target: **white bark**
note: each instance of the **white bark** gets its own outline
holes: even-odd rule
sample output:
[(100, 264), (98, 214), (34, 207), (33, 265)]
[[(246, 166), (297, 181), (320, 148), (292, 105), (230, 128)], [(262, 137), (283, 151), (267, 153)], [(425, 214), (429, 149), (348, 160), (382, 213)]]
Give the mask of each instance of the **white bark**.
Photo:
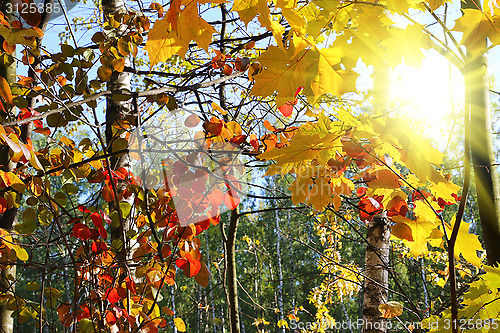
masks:
[(368, 333), (387, 333), (387, 320), (381, 317), (381, 314), (378, 308), (379, 305), (387, 302), (388, 290), (389, 243), (390, 235), (389, 221), (386, 216), (380, 214), (373, 217), (368, 225), (365, 261), (364, 303), (363, 310), (363, 320), (364, 318), (363, 332)]

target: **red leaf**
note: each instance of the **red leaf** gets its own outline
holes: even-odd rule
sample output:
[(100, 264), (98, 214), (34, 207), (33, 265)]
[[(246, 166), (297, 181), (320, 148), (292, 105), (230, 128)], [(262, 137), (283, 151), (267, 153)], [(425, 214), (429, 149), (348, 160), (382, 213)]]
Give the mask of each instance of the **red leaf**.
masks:
[(78, 210), (84, 213), (89, 213), (92, 212), (85, 207), (86, 206), (81, 205), (79, 205), (78, 208)]
[(241, 145), (245, 140), (247, 136), (245, 135), (238, 135), (240, 136), (236, 136), (231, 139), (230, 142), (233, 143), (237, 145)]
[(240, 201), (240, 199), (238, 195), (230, 189), (224, 194), (224, 202), (227, 207), (231, 210), (233, 210), (239, 205)]
[(7, 200), (3, 197), (0, 197), (0, 213), (4, 213), (7, 210), (8, 206)]
[(99, 234), (103, 239), (107, 239), (108, 235), (106, 229), (102, 226), (101, 225), (98, 229)]
[[(199, 272), (201, 268), (201, 264), (199, 260), (194, 259), (192, 255), (190, 253), (186, 253), (185, 256), (189, 263), (189, 273), (186, 275), (189, 277), (194, 277)], [(185, 271), (187, 267), (184, 267), (184, 269)], [(186, 271), (183, 272), (186, 273)]]
[(90, 238), (92, 234), (89, 228), (85, 225), (81, 223), (78, 223), (73, 226), (73, 230), (72, 235), (73, 236), (82, 240), (86, 240)]
[(282, 114), (282, 115), (286, 117), (290, 117), (293, 111), (293, 104), (290, 102), (288, 102), (286, 103), (278, 108), (278, 109)]
[(214, 123), (212, 122), (205, 122), (203, 125), (205, 131), (214, 136), (216, 136), (220, 135), (223, 127), (223, 123), (221, 122)]
[(105, 299), (109, 301), (111, 303), (115, 303), (119, 301), (121, 299), (118, 293), (116, 288), (110, 288), (105, 296)]
[(177, 259), (175, 263), (178, 268), (183, 269), (187, 264), (188, 266), (188, 260), (184, 258), (180, 258), (178, 259)]
[(98, 214), (100, 213), (95, 212), (91, 214), (91, 219), (93, 223), (97, 228), (102, 227), (102, 217)]
[(129, 277), (126, 277), (125, 279), (125, 283), (128, 290), (135, 295), (136, 293), (136, 285), (134, 281), (134, 280)]
[(361, 199), (358, 205), (360, 217), (362, 221), (370, 221), (373, 217), (373, 215), (375, 215), (383, 211), (383, 205), (381, 204), (383, 197), (384, 196), (377, 196), (375, 197), (365, 197)]
[(111, 311), (107, 310), (106, 315), (106, 320), (108, 324), (108, 325), (112, 326), (113, 325), (117, 322), (117, 318), (116, 317)]
[(254, 149), (254, 151), (257, 151), (259, 147), (259, 143), (256, 135), (255, 134), (251, 134), (249, 140), (250, 144)]

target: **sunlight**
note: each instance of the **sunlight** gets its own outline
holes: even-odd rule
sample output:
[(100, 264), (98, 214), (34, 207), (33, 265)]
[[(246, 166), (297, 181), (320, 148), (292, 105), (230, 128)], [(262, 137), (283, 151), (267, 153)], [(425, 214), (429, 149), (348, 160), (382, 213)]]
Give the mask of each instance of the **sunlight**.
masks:
[(463, 77), (459, 70), (440, 56), (428, 54), (424, 59), (420, 69), (402, 64), (394, 68), (391, 89), (393, 104), (397, 114), (402, 117), (406, 117), (425, 135), (441, 143), (446, 141), (451, 130), (452, 118), (458, 115), (464, 103), (464, 82)]

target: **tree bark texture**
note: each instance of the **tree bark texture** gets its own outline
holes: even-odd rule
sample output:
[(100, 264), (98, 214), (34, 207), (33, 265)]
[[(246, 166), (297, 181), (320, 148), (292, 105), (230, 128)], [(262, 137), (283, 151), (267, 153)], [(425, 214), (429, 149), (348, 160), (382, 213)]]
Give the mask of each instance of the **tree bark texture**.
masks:
[(235, 254), (235, 243), (239, 219), (239, 215), (236, 209), (231, 212), (230, 222), (227, 235), (224, 242), (225, 252), (225, 266), (227, 286), (227, 298), (229, 313), (229, 324), (231, 333), (241, 333), (239, 313), (237, 274)]
[[(465, 89), (470, 101), (470, 129), (471, 145), (470, 149), (476, 187), (478, 209), (482, 228), (484, 243), (487, 254), (488, 265), (500, 264), (500, 223), (499, 219), (500, 213), (500, 195), (497, 170), (494, 165), (494, 154), (493, 150), (491, 118), (489, 100), (489, 93), (487, 69), (487, 58), (483, 55), (472, 57), (469, 53), (467, 61), (465, 77)], [(477, 9), (478, 1), (469, 0), (462, 3), (462, 9)], [(483, 43), (486, 47), (486, 39)]]
[[(108, 153), (113, 153), (113, 144), (118, 140), (126, 137), (127, 131), (118, 125), (119, 120), (126, 120), (132, 124), (136, 123), (136, 118), (131, 101), (117, 101), (108, 96), (106, 107), (106, 127), (105, 134)], [(121, 240), (123, 244), (117, 255), (117, 263), (121, 266), (127, 266), (127, 260), (131, 258), (131, 246), (126, 235), (127, 231), (133, 228), (133, 219), (127, 217), (122, 215), (116, 201), (125, 202), (129, 203), (131, 207), (131, 211), (129, 216), (133, 216), (133, 211), (134, 197), (132, 195), (127, 198), (119, 198), (115, 201), (110, 202), (110, 212), (116, 211), (120, 217), (119, 227), (116, 223), (110, 230), (110, 236), (112, 240)], [(112, 92), (131, 91), (131, 73), (113, 71), (111, 78), (107, 83), (107, 89)], [(126, 11), (125, 0), (103, 0), (102, 4), (104, 17), (106, 20), (109, 16)], [(118, 156), (114, 155), (109, 159), (111, 170), (117, 170), (123, 168), (129, 172), (131, 171), (131, 159), (130, 154), (126, 153)], [(126, 189), (126, 182), (122, 181), (115, 182), (116, 194), (119, 195)], [(117, 36), (125, 33), (126, 26), (122, 25), (116, 29)], [(130, 66), (130, 58), (125, 56), (125, 66)]]
[[(16, 266), (12, 265), (1, 270), (0, 275), (0, 293), (14, 294), (15, 288), (14, 282), (16, 273)], [(12, 333), (14, 326), (14, 319), (12, 316), (13, 311), (6, 308), (6, 304), (0, 307), (0, 333)], [(0, 228), (12, 231), (17, 214), (18, 208), (9, 208), (0, 217)], [(4, 171), (13, 171), (14, 165), (10, 160), (8, 146), (0, 146), (0, 168)], [(7, 67), (0, 65), (0, 76), (6, 79), (9, 84), (15, 81), (16, 68), (14, 62), (12, 65)], [(5, 7), (7, 2), (0, 3), (0, 11), (6, 13)], [(0, 36), (0, 45), (2, 45), (4, 40), (2, 36)], [(10, 15), (6, 14), (6, 18), (10, 21)]]
[(378, 309), (379, 305), (387, 302), (388, 294), (388, 286), (389, 246), (390, 232), (389, 221), (385, 215), (377, 214), (368, 224), (365, 260), (364, 302), (363, 309), (363, 317), (364, 321), (363, 328), (363, 332), (368, 333), (387, 333), (387, 320), (381, 317), (381, 313)]

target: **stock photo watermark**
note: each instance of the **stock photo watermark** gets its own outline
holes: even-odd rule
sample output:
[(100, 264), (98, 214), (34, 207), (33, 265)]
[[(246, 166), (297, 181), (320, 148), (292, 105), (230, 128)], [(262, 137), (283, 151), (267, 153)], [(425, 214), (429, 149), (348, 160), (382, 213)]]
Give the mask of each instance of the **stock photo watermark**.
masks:
[(448, 318), (437, 320), (429, 320), (422, 322), (408, 322), (392, 320), (374, 321), (368, 321), (361, 318), (355, 320), (333, 321), (324, 320), (320, 323), (314, 322), (301, 321), (291, 320), (288, 327), (293, 331), (316, 329), (322, 329), (331, 332), (357, 332), (363, 329), (386, 330), (391, 330), (397, 332), (407, 332), (416, 329), (434, 330), (441, 329), (450, 329), (454, 326), (462, 330), (481, 329), (491, 329), (495, 330), (500, 328), (499, 319), (461, 319), (457, 320), (455, 325), (453, 325), (454, 322)]
[(50, 15), (50, 20), (56, 19), (58, 17), (69, 11), (78, 4), (78, 0), (55, 0), (46, 4), (45, 5), (45, 0), (33, 0), (29, 1), (15, 0), (0, 0), (0, 3), (3, 3), (4, 9), (5, 14), (16, 16), (20, 16), (26, 19), (25, 17), (36, 14), (43, 14)]
[(176, 115), (162, 115), (150, 117), (146, 122), (139, 124), (136, 133), (129, 138), (129, 150), (137, 155), (133, 167), (133, 172), (145, 181), (144, 186), (155, 191), (162, 187), (168, 191), (175, 209), (179, 223), (183, 226), (204, 221), (234, 208), (247, 196), (248, 190), (243, 152), (241, 148), (237, 145), (215, 139), (205, 138), (201, 126), (190, 128), (182, 125), (186, 115), (181, 113)]

